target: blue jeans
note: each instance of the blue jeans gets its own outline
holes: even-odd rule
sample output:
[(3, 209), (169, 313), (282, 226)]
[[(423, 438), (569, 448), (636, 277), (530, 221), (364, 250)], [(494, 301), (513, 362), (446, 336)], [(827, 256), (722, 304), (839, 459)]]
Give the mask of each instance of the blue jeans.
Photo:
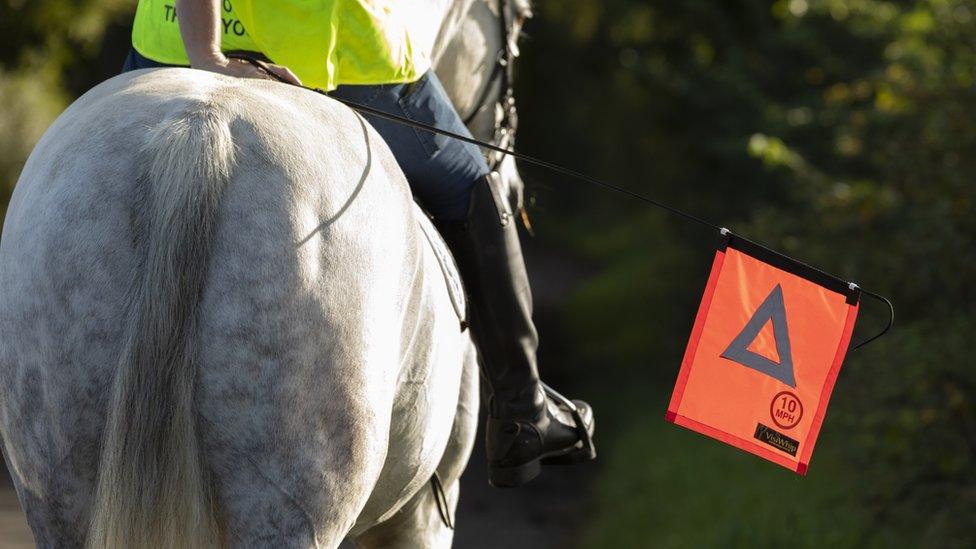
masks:
[[(466, 219), (472, 189), (477, 180), (490, 171), (479, 149), (474, 145), (391, 121), (363, 114), (386, 142), (404, 173), (418, 202), (436, 219), (446, 221)], [(362, 85), (342, 85), (328, 94), (337, 98), (345, 99), (466, 136), (470, 135), (434, 71), (428, 71), (417, 81), (404, 84)], [(169, 66), (145, 58), (132, 48), (125, 62), (123, 72), (140, 69)]]

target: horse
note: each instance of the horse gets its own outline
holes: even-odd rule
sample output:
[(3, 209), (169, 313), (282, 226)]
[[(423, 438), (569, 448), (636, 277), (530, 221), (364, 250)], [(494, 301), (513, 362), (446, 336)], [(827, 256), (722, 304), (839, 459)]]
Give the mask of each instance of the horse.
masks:
[[(104, 82), (77, 100), (49, 128), (28, 159), (9, 205), (0, 242), (0, 386), (0, 430), (6, 462), (38, 547), (335, 547), (348, 538), (361, 547), (450, 547), (460, 477), (472, 448), (478, 409), (477, 352), (465, 327), (464, 296), (448, 251), (419, 207), (389, 149), (361, 116), (325, 96), (270, 81), (245, 81), (185, 68), (130, 72)], [(457, 29), (497, 29), (498, 19), (484, 17), (484, 6), (497, 15), (506, 4), (436, 1), (444, 21), (436, 50), (443, 59), (492, 57), (490, 42), (458, 39)], [(477, 87), (458, 74), (450, 89)], [(474, 51), (444, 56), (457, 43)], [(491, 65), (476, 77), (487, 87)]]

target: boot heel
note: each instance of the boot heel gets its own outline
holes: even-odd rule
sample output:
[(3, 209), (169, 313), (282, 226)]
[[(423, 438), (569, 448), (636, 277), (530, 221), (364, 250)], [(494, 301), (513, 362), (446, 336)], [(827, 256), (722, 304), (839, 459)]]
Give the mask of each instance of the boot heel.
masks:
[(489, 482), (493, 487), (504, 488), (518, 487), (524, 485), (538, 476), (541, 470), (540, 459), (535, 459), (523, 464), (512, 467), (505, 467), (489, 465)]

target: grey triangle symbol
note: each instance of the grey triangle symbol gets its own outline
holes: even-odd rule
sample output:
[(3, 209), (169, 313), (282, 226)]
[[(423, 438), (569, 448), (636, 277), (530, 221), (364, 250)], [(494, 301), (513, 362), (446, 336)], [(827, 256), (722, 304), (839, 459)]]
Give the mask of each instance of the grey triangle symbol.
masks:
[[(749, 321), (720, 356), (768, 375), (794, 388), (796, 388), (792, 356), (782, 289), (778, 284), (758, 308)], [(777, 363), (748, 349), (749, 345), (754, 341), (768, 321), (772, 322), (775, 342), (780, 361)]]

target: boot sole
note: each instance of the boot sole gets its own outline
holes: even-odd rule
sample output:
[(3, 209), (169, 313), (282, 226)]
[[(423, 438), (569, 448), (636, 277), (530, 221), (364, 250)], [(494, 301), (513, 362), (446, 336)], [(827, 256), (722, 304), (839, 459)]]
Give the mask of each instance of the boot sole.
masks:
[(540, 462), (544, 465), (570, 465), (593, 460), (596, 458), (596, 449), (592, 447), (588, 449), (582, 448), (577, 448), (569, 452), (553, 456), (542, 458)]
[(540, 474), (542, 465), (567, 465), (579, 463), (595, 459), (596, 453), (594, 448), (571, 448), (542, 456), (520, 465), (508, 467), (489, 465), (489, 485), (500, 488), (512, 488), (521, 486), (531, 481)]

